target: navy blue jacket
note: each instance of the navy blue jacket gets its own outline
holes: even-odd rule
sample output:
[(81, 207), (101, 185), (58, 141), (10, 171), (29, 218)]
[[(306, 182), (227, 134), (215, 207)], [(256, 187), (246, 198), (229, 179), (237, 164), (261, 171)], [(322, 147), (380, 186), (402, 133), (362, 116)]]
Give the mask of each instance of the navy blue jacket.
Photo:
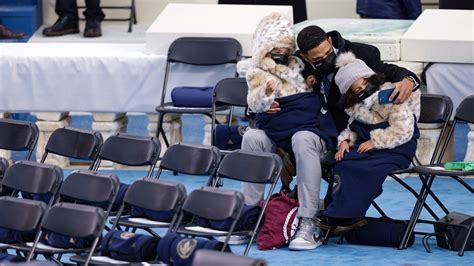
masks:
[(422, 8), (420, 0), (358, 0), (357, 5), (356, 12), (363, 17), (371, 18), (390, 19), (410, 19), (414, 20), (421, 14)]
[(320, 109), (325, 108), (325, 103), (320, 93), (307, 92), (309, 93), (301, 93), (275, 99), (280, 105), (281, 110), (275, 114), (259, 113), (256, 117), (256, 123), (258, 128), (264, 130), (268, 137), (270, 138), (280, 147), (291, 153), (291, 138), (295, 132), (306, 130), (313, 132), (323, 139), (325, 142), (327, 149), (334, 149), (336, 144), (337, 131), (332, 118), (329, 112), (323, 114)]

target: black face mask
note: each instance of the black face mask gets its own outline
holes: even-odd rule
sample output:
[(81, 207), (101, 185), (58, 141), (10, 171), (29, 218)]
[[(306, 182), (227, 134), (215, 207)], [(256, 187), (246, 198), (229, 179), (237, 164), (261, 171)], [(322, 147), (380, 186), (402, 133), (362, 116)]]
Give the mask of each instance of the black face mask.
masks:
[(310, 62), (310, 64), (316, 72), (316, 76), (328, 75), (329, 74), (335, 71), (335, 64), (336, 56), (334, 51), (332, 51), (327, 57), (323, 59), (313, 63)]
[(361, 102), (370, 96), (377, 91), (379, 87), (372, 84), (373, 83), (368, 83), (366, 88), (362, 91), (356, 94), (357, 98), (358, 98), (358, 102)]
[(373, 83), (368, 83), (367, 87), (362, 91), (356, 94), (349, 89), (346, 93), (342, 95), (337, 104), (339, 108), (343, 110), (347, 108), (351, 107), (358, 103), (360, 103), (376, 92), (379, 88), (379, 87), (372, 84)]
[(287, 66), (289, 63), (289, 54), (284, 54), (270, 53), (272, 60), (277, 64), (279, 64)]

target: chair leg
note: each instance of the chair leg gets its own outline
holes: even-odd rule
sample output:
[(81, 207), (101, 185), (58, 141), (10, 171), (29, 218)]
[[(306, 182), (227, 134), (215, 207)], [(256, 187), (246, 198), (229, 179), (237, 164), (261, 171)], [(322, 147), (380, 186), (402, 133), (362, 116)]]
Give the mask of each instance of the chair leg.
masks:
[(136, 24), (137, 24), (136, 8), (135, 4), (135, 0), (132, 0), (132, 7), (133, 19), (133, 23)]
[(170, 145), (163, 128), (163, 122), (164, 116), (165, 114), (160, 113), (158, 119), (156, 135), (156, 136), (159, 140), (160, 133), (163, 137), (163, 139), (165, 143), (166, 147), (169, 147)]
[(413, 232), (421, 212), (424, 204), (428, 195), (427, 188), (429, 189), (431, 186), (433, 182), (434, 178), (434, 176), (427, 176), (426, 179), (420, 174), (420, 179), (424, 179), (422, 182), (423, 184), (413, 211), (408, 225), (401, 242), (399, 246), (399, 249), (405, 249), (407, 248), (410, 236)]
[[(410, 192), (412, 193), (415, 198), (419, 198), (419, 194), (411, 187), (398, 177), (395, 175), (391, 174), (390, 176), (401, 185)], [(435, 220), (439, 220), (439, 218), (436, 214), (426, 202), (424, 205), (425, 208)]]
[(372, 205), (379, 213), (383, 218), (388, 218), (388, 217), (381, 208), (375, 201), (372, 201)]

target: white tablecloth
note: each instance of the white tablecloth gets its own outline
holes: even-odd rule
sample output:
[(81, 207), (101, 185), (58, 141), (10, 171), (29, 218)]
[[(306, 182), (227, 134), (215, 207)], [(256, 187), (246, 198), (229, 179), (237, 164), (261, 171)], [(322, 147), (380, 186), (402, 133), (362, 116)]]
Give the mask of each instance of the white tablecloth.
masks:
[[(0, 45), (0, 111), (19, 112), (75, 111), (88, 112), (154, 112), (154, 108), (160, 103), (166, 60), (165, 56), (145, 54), (145, 44), (111, 44), (33, 43), (20, 44), (4, 43)], [(175, 74), (170, 76), (168, 88), (180, 85), (193, 86), (214, 86), (220, 79), (234, 75), (235, 67), (228, 65), (222, 68), (187, 66), (181, 64), (171, 67)]]
[(474, 64), (465, 64), (443, 63), (435, 63), (427, 69), (426, 73), (427, 91), (430, 93), (447, 95), (452, 99), (454, 106), (454, 112), (462, 100), (466, 97), (474, 94)]

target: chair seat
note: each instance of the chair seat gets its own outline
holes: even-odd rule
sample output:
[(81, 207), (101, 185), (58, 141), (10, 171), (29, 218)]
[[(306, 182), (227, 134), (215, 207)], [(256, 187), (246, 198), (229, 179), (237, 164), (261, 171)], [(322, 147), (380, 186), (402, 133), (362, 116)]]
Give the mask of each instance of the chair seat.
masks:
[(423, 175), (428, 175), (447, 176), (467, 176), (474, 175), (474, 171), (468, 171), (450, 170), (445, 170), (443, 164), (432, 164), (434, 165), (431, 165), (415, 166), (414, 171)]
[[(75, 249), (72, 248), (70, 249), (57, 248), (41, 243), (40, 242), (35, 250), (35, 253), (46, 254), (58, 254), (73, 253), (77, 254), (87, 252), (90, 250), (85, 248)], [(11, 248), (22, 251), (28, 251), (32, 248), (33, 242), (28, 242), (30, 243), (12, 244), (10, 246)]]
[[(119, 225), (137, 228), (152, 228), (167, 227), (171, 224), (170, 223), (151, 220), (150, 219), (133, 217), (127, 216), (129, 217), (122, 217), (119, 219), (117, 224)], [(110, 220), (111, 225), (115, 222), (115, 218)]]
[(414, 167), (410, 167), (406, 169), (395, 170), (390, 173), (391, 174), (395, 175), (400, 174), (408, 174), (415, 173), (415, 169)]
[[(96, 255), (97, 256), (92, 256), (89, 265), (168, 265), (158, 261), (154, 262), (131, 262), (116, 260), (112, 258), (106, 256), (102, 256)], [(71, 256), (70, 261), (78, 263), (83, 263), (86, 261), (87, 257), (86, 255), (77, 255), (72, 257)]]
[[(228, 233), (228, 231), (219, 230), (195, 225), (183, 225), (185, 226), (180, 226), (177, 231), (179, 233), (197, 236), (201, 236), (205, 237), (212, 236), (226, 236)], [(245, 231), (236, 231), (232, 232), (232, 235), (251, 235), (252, 231), (248, 230), (243, 230)]]
[[(160, 113), (192, 113), (205, 114), (209, 113), (209, 115), (212, 111), (212, 107), (178, 107), (173, 105), (173, 103), (165, 103), (164, 105), (156, 106), (155, 110)], [(228, 109), (228, 106), (224, 105), (222, 106), (218, 106), (215, 111), (223, 111)]]

